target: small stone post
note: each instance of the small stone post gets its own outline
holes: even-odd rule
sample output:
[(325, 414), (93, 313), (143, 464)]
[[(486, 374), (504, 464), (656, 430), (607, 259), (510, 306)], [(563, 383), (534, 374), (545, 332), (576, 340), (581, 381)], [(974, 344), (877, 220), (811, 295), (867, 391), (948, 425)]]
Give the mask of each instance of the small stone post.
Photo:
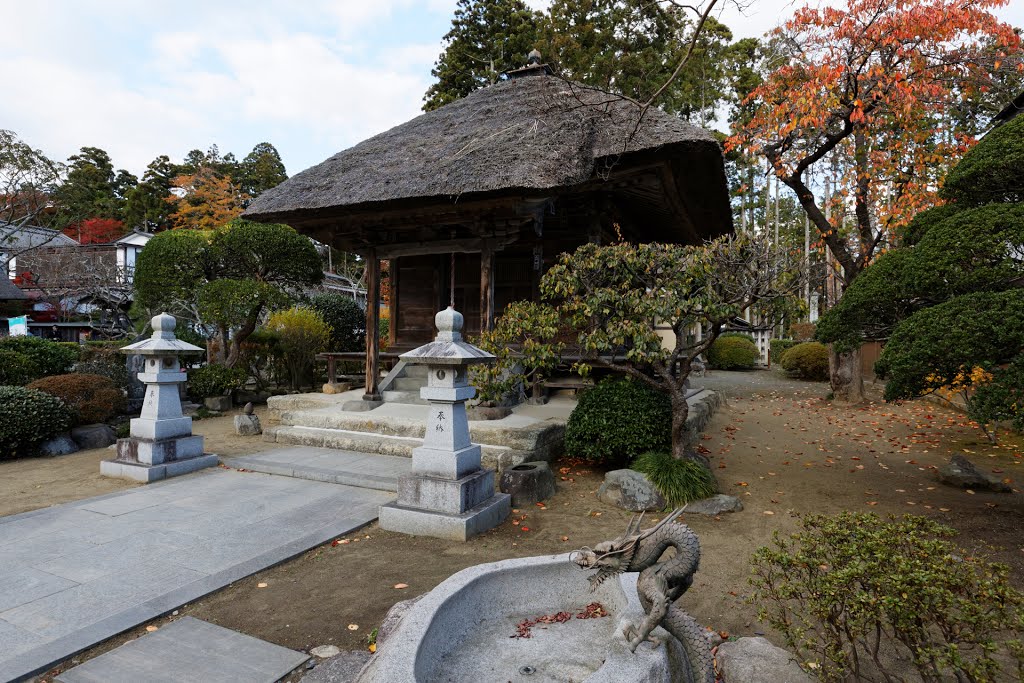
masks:
[(176, 321), (174, 317), (164, 313), (152, 318), (153, 336), (148, 339), (125, 347), (120, 351), (129, 355), (136, 354), (145, 358), (144, 370), (137, 377), (147, 386), (140, 417), (130, 420), (130, 438), (119, 439), (117, 445), (117, 459), (101, 461), (101, 475), (124, 478), (146, 483), (216, 465), (218, 461), (217, 456), (203, 453), (203, 436), (192, 436), (192, 419), (182, 415), (179, 386), (187, 378), (180, 368), (178, 355), (184, 353), (202, 353), (200, 348), (176, 339), (174, 332)]
[(437, 537), (464, 541), (501, 523), (509, 514), (511, 507), (509, 494), (495, 493), (494, 471), (481, 468), (481, 447), (470, 442), (465, 402), (475, 396), (475, 388), (468, 383), (468, 365), (495, 362), (494, 356), (462, 340), (463, 315), (449, 307), (435, 316), (438, 333), (436, 340), (400, 356), (408, 364), (428, 365), (428, 386), (421, 389), (421, 396), (430, 403), (424, 444), (413, 451), (412, 473), (399, 478), (398, 501), (381, 506), (379, 520), (380, 528), (415, 535)]

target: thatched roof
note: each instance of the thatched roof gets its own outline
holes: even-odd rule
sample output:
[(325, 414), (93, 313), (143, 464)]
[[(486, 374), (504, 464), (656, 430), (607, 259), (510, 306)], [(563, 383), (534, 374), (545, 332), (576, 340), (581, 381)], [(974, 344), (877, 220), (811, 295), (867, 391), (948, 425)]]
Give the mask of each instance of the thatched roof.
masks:
[(25, 300), (29, 299), (28, 295), (7, 278), (5, 273), (0, 273), (0, 301)]
[(709, 132), (656, 109), (649, 109), (637, 124), (639, 108), (627, 102), (550, 75), (537, 75), (500, 82), (364, 141), (291, 178), (255, 199), (246, 212), (247, 218), (296, 224), (328, 214), (349, 214), (369, 210), (383, 202), (416, 200), (420, 203), (466, 201), (478, 193), (541, 194), (555, 189), (579, 185), (600, 177), (614, 164), (625, 164), (639, 154), (654, 153), (680, 162), (686, 182), (704, 185), (692, 188), (704, 214), (713, 213), (715, 226), (706, 226), (715, 233), (732, 228), (719, 145)]

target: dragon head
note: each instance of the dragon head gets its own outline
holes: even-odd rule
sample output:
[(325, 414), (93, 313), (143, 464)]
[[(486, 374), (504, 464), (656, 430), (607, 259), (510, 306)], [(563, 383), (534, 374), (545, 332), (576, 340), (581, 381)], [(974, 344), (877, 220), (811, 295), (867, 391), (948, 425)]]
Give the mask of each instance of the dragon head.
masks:
[(674, 511), (653, 528), (640, 531), (643, 514), (632, 518), (624, 534), (613, 540), (599, 543), (592, 548), (584, 547), (570, 554), (570, 560), (580, 568), (586, 570), (597, 568), (597, 572), (589, 577), (591, 590), (595, 590), (602, 583), (609, 578), (628, 571), (640, 542), (665, 525), (675, 520), (683, 510), (682, 508)]

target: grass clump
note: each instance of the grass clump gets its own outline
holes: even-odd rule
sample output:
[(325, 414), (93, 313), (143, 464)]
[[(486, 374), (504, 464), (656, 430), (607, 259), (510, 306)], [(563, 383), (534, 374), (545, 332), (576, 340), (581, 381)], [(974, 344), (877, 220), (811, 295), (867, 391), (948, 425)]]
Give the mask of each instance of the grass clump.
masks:
[(665, 499), (670, 507), (677, 507), (692, 501), (707, 498), (718, 493), (717, 484), (712, 474), (706, 467), (696, 460), (674, 458), (671, 454), (660, 451), (649, 451), (637, 457), (630, 468), (646, 475), (652, 484)]

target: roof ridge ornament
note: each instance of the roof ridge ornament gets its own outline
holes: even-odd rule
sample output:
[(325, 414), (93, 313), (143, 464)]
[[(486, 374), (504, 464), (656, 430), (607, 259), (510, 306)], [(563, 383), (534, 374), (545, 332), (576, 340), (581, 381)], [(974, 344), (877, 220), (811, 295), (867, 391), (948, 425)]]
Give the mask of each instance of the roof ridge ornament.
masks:
[(506, 72), (505, 76), (510, 79), (514, 79), (529, 76), (546, 75), (550, 76), (554, 73), (548, 64), (542, 63), (542, 57), (541, 52), (535, 48), (528, 54), (528, 60), (526, 66)]

